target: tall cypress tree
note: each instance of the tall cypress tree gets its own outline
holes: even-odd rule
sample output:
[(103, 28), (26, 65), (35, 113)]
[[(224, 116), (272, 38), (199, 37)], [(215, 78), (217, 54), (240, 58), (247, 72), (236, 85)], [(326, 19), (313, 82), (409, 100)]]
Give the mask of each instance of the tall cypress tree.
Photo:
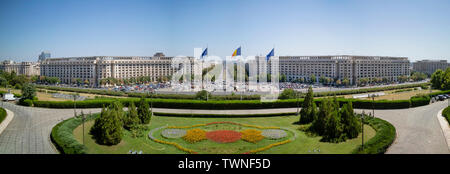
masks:
[(304, 124), (312, 122), (315, 116), (316, 112), (316, 108), (313, 97), (313, 92), (312, 87), (309, 87), (307, 95), (306, 95), (302, 105), (302, 109), (300, 112), (300, 118), (299, 122), (302, 124)]
[(128, 108), (128, 114), (125, 115), (124, 122), (124, 128), (130, 130), (138, 124), (140, 123), (140, 120), (134, 102), (131, 102)]
[(361, 130), (360, 126), (361, 126), (358, 120), (355, 116), (353, 110), (352, 103), (350, 102), (346, 104), (345, 103), (340, 113), (341, 117), (341, 122), (343, 126), (343, 132), (347, 138), (356, 138)]
[(151, 113), (150, 108), (148, 102), (146, 102), (144, 98), (141, 98), (138, 109), (138, 115), (141, 123), (144, 124), (148, 124), (150, 122), (151, 118)]

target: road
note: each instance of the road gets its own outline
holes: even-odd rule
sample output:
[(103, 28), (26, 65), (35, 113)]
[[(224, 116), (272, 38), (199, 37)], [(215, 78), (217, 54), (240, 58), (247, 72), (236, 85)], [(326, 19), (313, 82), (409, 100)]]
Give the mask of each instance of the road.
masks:
[[(433, 104), (420, 107), (406, 109), (386, 110), (375, 110), (375, 116), (385, 120), (393, 124), (396, 129), (397, 135), (396, 139), (389, 149), (387, 150), (387, 154), (448, 154), (450, 153), (442, 130), (436, 116), (439, 111), (440, 110), (448, 106), (448, 101), (441, 101)], [(355, 112), (360, 112), (363, 110), (355, 109)], [(365, 110), (365, 112), (372, 112), (372, 110)]]
[[(73, 117), (74, 113), (73, 109), (57, 109), (37, 108), (25, 107), (16, 105), (9, 103), (2, 103), (0, 106), (8, 109), (14, 112), (14, 117), (5, 130), (0, 135), (0, 154), (53, 154), (58, 153), (51, 143), (50, 138), (51, 129), (58, 123), (63, 120), (68, 118)], [(83, 109), (83, 113), (96, 112), (100, 112), (100, 109)], [(81, 112), (81, 110), (77, 110), (77, 112)]]
[[(437, 154), (450, 153), (447, 147), (444, 136), (436, 116), (439, 110), (443, 109), (448, 105), (447, 101), (435, 103), (425, 106), (415, 108), (391, 110), (375, 110), (375, 116), (388, 121), (396, 127), (397, 133), (397, 137), (392, 146), (388, 149), (387, 153), (400, 154), (413, 153), (411, 154), (433, 153)], [(0, 136), (0, 154), (46, 154), (57, 153), (50, 142), (50, 134), (52, 127), (62, 120), (73, 117), (73, 109), (59, 109), (37, 108), (23, 107), (8, 103), (3, 106), (15, 113), (14, 118), (8, 126)], [(291, 112), (296, 112), (296, 108), (271, 109), (257, 110), (230, 110), (226, 111), (208, 110), (170, 109), (154, 108), (155, 112), (181, 113), (226, 114), (270, 113)], [(100, 109), (82, 109), (84, 113), (93, 113), (100, 112)], [(362, 112), (363, 110), (355, 108), (355, 112)], [(365, 112), (370, 112), (373, 110), (365, 110)], [(76, 112), (82, 112), (79, 108)]]

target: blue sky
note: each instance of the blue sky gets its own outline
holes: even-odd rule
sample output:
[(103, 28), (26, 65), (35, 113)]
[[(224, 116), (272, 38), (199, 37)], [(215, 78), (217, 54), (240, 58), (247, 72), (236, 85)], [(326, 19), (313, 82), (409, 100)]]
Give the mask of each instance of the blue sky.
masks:
[(209, 55), (229, 56), (238, 46), (242, 46), (242, 56), (257, 55), (265, 55), (275, 46), (275, 55), (322, 55), (345, 54), (389, 56), (408, 56), (412, 61), (422, 59), (450, 59), (450, 1), (446, 0), (354, 0), (327, 1), (321, 0), (308, 1), (304, 0), (177, 0), (131, 0), (125, 1), (109, 0), (0, 0), (0, 60), (11, 59), (17, 61), (35, 61), (40, 51), (48, 51), (55, 57), (107, 55), (116, 56), (143, 56), (152, 55), (157, 51), (161, 51), (170, 56), (183, 55), (193, 55), (194, 47), (209, 47)]

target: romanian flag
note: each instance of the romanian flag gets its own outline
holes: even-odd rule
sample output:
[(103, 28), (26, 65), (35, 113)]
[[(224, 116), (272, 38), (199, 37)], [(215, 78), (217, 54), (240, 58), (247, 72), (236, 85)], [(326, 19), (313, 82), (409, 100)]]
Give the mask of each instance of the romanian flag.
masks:
[(232, 57), (236, 56), (240, 56), (241, 54), (241, 47), (238, 48), (233, 52)]

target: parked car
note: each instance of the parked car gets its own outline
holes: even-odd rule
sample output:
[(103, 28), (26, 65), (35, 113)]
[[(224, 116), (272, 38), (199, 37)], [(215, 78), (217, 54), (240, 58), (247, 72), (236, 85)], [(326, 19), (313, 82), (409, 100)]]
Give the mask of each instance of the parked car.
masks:
[(445, 99), (444, 95), (439, 95), (437, 96), (439, 101), (441, 101), (445, 100)]

